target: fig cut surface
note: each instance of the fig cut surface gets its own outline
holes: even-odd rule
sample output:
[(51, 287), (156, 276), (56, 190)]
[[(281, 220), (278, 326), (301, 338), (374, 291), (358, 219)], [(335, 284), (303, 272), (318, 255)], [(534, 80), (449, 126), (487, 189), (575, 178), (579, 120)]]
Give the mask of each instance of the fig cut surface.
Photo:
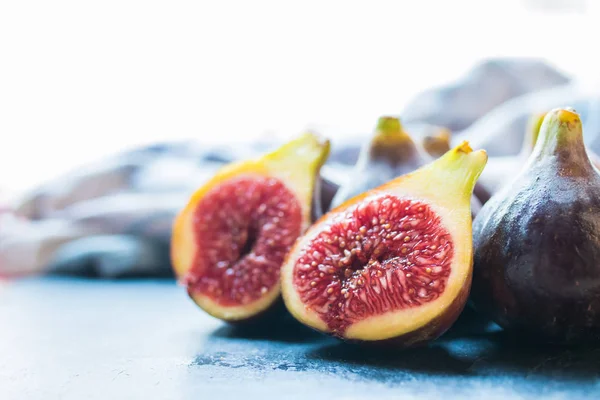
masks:
[(318, 221), (296, 242), (282, 269), (282, 288), (286, 306), (298, 320), (315, 329), (351, 341), (382, 341), (393, 340), (404, 346), (425, 342), (441, 335), (456, 319), (464, 307), (471, 284), (473, 254), (471, 231), (470, 198), (475, 183), (488, 158), (484, 151), (473, 152), (465, 142), (430, 164), (347, 201), (331, 211)]
[(276, 303), (280, 296), (280, 269), (285, 257), (295, 241), (310, 224), (312, 195), (318, 173), (329, 152), (329, 143), (312, 134), (306, 134), (255, 160), (248, 160), (228, 165), (194, 193), (187, 205), (177, 217), (174, 225), (171, 250), (172, 263), (176, 274), (196, 304), (213, 316), (231, 322), (248, 320), (265, 313)]
[(440, 219), (429, 206), (418, 201), (403, 199), (390, 195), (379, 195), (364, 201), (337, 215), (331, 222), (330, 226), (315, 236), (301, 252), (294, 268), (294, 282), (304, 303), (318, 313), (331, 331), (343, 334), (347, 327), (370, 316), (382, 315), (387, 312), (420, 306), (436, 299), (443, 293), (450, 271), (454, 248), (450, 235), (441, 224)]
[(300, 235), (302, 222), (301, 207), (295, 196), (282, 182), (274, 178), (246, 176), (229, 181), (207, 194), (197, 206), (194, 216), (194, 232), (198, 243), (193, 267), (186, 277), (186, 283), (190, 290), (209, 296), (220, 305), (227, 306), (244, 305), (257, 300), (275, 286), (279, 278), (279, 270), (286, 254), (295, 240)]

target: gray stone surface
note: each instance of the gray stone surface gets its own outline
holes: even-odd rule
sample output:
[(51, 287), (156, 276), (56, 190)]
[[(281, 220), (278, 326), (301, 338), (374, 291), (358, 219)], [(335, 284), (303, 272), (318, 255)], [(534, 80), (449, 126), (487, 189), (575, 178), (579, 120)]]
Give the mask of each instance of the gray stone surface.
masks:
[(312, 332), (290, 321), (253, 331), (227, 326), (196, 309), (182, 289), (170, 281), (133, 281), (109, 282), (60, 278), (46, 278), (20, 281), (0, 288), (0, 400), (25, 399), (271, 399), (316, 398), (337, 399), (454, 399), (600, 399), (600, 349), (540, 348), (531, 344), (517, 346), (513, 338), (496, 329), (483, 330), (481, 324), (466, 317), (441, 339), (427, 347), (403, 352), (381, 351), (348, 345)]

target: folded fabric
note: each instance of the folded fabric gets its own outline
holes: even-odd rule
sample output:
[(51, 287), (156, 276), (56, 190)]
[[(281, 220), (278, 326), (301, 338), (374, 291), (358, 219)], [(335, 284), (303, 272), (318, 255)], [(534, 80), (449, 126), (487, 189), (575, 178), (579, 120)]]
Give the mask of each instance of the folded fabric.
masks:
[[(109, 278), (149, 276), (171, 276), (169, 261), (169, 241), (173, 217), (184, 206), (189, 195), (225, 163), (257, 154), (273, 146), (268, 143), (237, 143), (208, 148), (194, 142), (173, 142), (144, 147), (115, 155), (75, 170), (25, 194), (14, 208), (14, 213), (0, 213), (0, 276), (18, 276), (39, 273), (56, 273)], [(416, 97), (400, 115), (407, 125), (432, 124), (447, 126), (457, 133), (457, 140), (468, 138), (489, 150), (491, 154), (515, 153), (520, 148), (526, 115), (535, 108), (551, 104), (562, 105), (565, 98), (579, 104), (585, 113), (592, 115), (594, 102), (565, 76), (539, 60), (502, 59), (484, 62), (450, 85), (429, 90)], [(325, 168), (332, 180), (345, 175), (345, 170), (356, 161), (361, 143), (357, 140), (338, 141)], [(550, 98), (546, 92), (550, 88), (556, 88), (555, 96)], [(502, 139), (492, 143), (494, 136)]]
[(446, 127), (455, 133), (461, 131), (472, 125), (475, 121), (506, 101), (512, 98), (569, 83), (570, 79), (556, 69), (540, 60), (534, 59), (516, 59), (504, 58), (489, 60), (476, 65), (453, 83), (443, 87), (434, 88), (427, 90), (416, 96), (402, 112), (402, 117), (405, 122), (425, 122)]

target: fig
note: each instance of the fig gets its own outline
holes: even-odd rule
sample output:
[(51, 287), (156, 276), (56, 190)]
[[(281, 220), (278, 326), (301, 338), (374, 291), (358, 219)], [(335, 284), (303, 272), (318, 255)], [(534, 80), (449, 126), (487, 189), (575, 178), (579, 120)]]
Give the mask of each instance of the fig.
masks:
[(338, 189), (330, 205), (336, 207), (351, 198), (385, 183), (394, 178), (412, 171), (425, 164), (427, 160), (408, 133), (403, 128), (400, 119), (386, 116), (379, 119), (374, 133), (370, 141), (362, 147), (357, 161), (347, 182)]
[(392, 343), (400, 348), (424, 343), (441, 335), (453, 324), (465, 305), (471, 284), (472, 268), (472, 241), (470, 207), (470, 197), (476, 181), (487, 161), (485, 150), (473, 151), (467, 142), (463, 142), (440, 158), (412, 172), (348, 200), (322, 217), (296, 242), (282, 267), (282, 293), (286, 307), (297, 320), (314, 329), (348, 341), (367, 343)]
[(421, 143), (422, 147), (431, 157), (438, 158), (451, 149), (450, 141), (451, 137), (451, 132), (446, 128), (441, 127), (437, 127), (437, 129), (423, 136)]
[(584, 145), (580, 116), (571, 108), (558, 108), (551, 111), (544, 117), (534, 149), (522, 171), (486, 203), (473, 224), (474, 242), (474, 276), (472, 298), (474, 307), (506, 329), (543, 342), (564, 344), (600, 340), (600, 215), (600, 176), (590, 160)]
[(314, 187), (321, 167), (329, 154), (329, 142), (312, 133), (307, 133), (258, 158), (232, 163), (224, 167), (194, 193), (188, 203), (175, 219), (171, 244), (171, 257), (175, 274), (186, 287), (189, 295), (198, 306), (213, 316), (229, 322), (243, 322), (268, 313), (280, 297), (280, 269), (286, 255), (295, 241), (311, 223), (311, 205)]
[[(370, 141), (362, 147), (360, 155), (348, 181), (338, 189), (331, 203), (331, 207), (336, 207), (353, 197), (383, 184), (397, 177), (413, 171), (450, 150), (450, 131), (444, 128), (430, 125), (412, 126), (422, 133), (421, 139), (415, 142), (410, 135), (403, 127), (399, 118), (386, 116), (379, 119), (374, 133)], [(481, 207), (481, 203), (476, 196), (472, 196), (471, 207), (474, 217)]]
[[(364, 154), (369, 152), (370, 142), (361, 147), (354, 145), (350, 146), (346, 143), (345, 147), (336, 148), (321, 171), (321, 178), (318, 186), (320, 193), (316, 192), (313, 204), (313, 220), (318, 219), (331, 208), (333, 200), (341, 185), (348, 178), (350, 165), (356, 168), (359, 155), (363, 154), (361, 163), (368, 168), (370, 164)], [(407, 140), (383, 140), (385, 146), (392, 146), (396, 145), (409, 147), (407, 153), (417, 154), (417, 149), (425, 156), (421, 162), (412, 169), (420, 166), (432, 158), (437, 158), (450, 149), (450, 131), (446, 128), (429, 124), (411, 124), (409, 130), (416, 133), (418, 140), (414, 141), (402, 128), (398, 135), (405, 135)], [(350, 147), (356, 153), (352, 158), (346, 157), (340, 163), (340, 155), (345, 152), (349, 152)], [(392, 158), (389, 163), (391, 167), (404, 161)], [(364, 188), (365, 190), (378, 186), (372, 182)], [(374, 137), (380, 136), (381, 132), (376, 132)], [(358, 171), (359, 176), (365, 171)], [(394, 120), (390, 116), (384, 118)], [(353, 171), (352, 176), (357, 175)], [(337, 197), (340, 202), (341, 197)], [(342, 196), (348, 197), (348, 194)], [(400, 121), (396, 122), (400, 125)]]

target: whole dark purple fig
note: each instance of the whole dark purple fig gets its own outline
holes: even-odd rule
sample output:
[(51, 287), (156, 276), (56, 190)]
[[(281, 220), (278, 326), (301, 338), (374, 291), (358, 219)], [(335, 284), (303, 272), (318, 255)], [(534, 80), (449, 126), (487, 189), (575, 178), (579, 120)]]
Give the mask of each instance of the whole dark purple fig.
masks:
[(492, 318), (503, 327), (544, 342), (559, 343), (600, 342), (600, 175), (592, 163), (583, 142), (582, 124), (579, 115), (571, 108), (553, 110), (545, 116), (533, 151), (522, 170), (511, 183), (506, 185), (486, 203), (474, 221), (474, 279), (472, 296), (475, 307)]

